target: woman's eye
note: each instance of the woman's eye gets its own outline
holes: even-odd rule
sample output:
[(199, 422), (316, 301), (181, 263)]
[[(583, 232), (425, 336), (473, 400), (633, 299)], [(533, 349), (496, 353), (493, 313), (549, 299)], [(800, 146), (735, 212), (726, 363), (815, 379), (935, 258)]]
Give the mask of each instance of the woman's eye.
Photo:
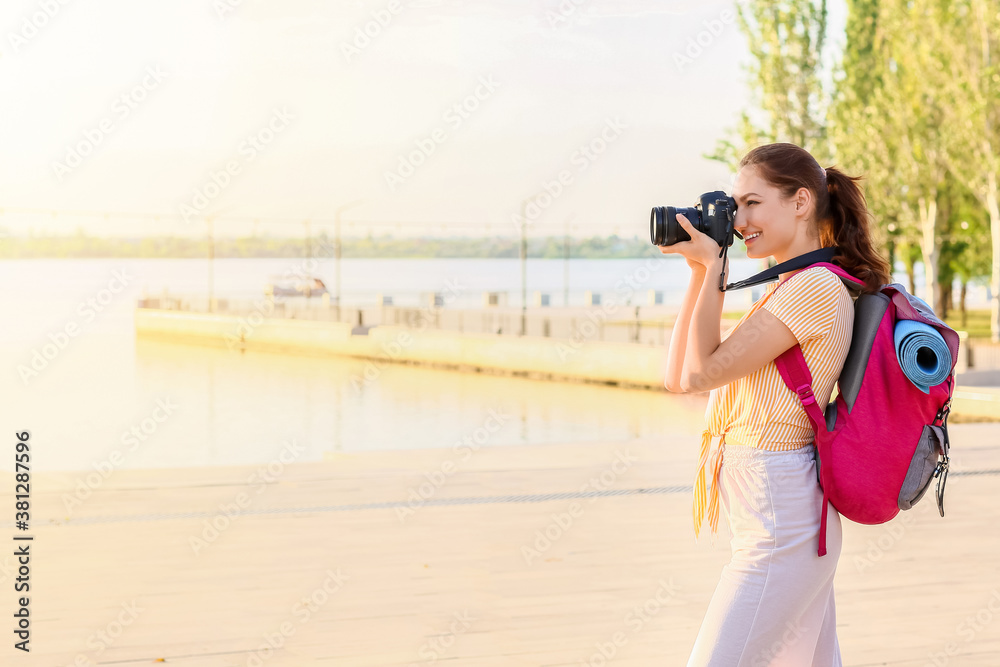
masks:
[(750, 200), (746, 202), (747, 207), (748, 206), (758, 203), (758, 202), (751, 200)]

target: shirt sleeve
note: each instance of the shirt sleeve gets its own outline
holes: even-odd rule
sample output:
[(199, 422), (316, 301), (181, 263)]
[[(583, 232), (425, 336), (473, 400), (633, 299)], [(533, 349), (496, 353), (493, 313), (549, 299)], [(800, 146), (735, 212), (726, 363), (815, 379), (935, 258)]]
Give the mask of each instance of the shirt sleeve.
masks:
[(797, 273), (775, 289), (762, 307), (783, 322), (794, 335), (800, 345), (825, 335), (832, 329), (837, 312), (843, 286), (839, 277), (825, 268), (817, 267)]

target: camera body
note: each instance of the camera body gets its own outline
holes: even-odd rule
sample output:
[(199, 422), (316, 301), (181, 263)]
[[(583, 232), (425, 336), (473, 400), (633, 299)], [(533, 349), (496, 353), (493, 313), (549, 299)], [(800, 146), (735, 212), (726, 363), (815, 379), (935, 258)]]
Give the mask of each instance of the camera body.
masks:
[(678, 213), (684, 215), (696, 229), (710, 236), (722, 247), (732, 246), (734, 235), (743, 238), (734, 228), (734, 223), (737, 206), (735, 200), (720, 190), (702, 194), (693, 208), (678, 208), (670, 206), (652, 208), (650, 219), (650, 237), (652, 245), (661, 246), (669, 246), (677, 243), (691, 240), (690, 236), (676, 219)]

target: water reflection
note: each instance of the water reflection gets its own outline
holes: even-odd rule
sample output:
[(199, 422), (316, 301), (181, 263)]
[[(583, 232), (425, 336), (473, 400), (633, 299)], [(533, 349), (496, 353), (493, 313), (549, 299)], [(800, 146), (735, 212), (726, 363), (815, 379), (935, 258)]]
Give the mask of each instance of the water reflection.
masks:
[(488, 438), (487, 446), (614, 440), (699, 433), (703, 426), (705, 396), (677, 396), (661, 392), (598, 385), (565, 383), (392, 364), (376, 367), (365, 360), (333, 357), (321, 358), (274, 353), (246, 352), (142, 339), (136, 340), (136, 373), (142, 390), (164, 392), (190, 407), (182, 419), (194, 419), (185, 442), (160, 448), (157, 457), (145, 460), (151, 465), (226, 464), (269, 460), (289, 437), (306, 447), (300, 460), (319, 460), (328, 452), (450, 447), (483, 428), (492, 414), (504, 426)]

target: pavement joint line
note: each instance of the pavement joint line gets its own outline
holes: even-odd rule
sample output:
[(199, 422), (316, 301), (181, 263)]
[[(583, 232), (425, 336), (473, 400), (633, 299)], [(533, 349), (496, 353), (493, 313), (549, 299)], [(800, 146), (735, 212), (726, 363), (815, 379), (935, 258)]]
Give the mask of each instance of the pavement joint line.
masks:
[[(668, 486), (554, 493), (429, 499), (424, 500), (418, 507), (509, 503), (524, 502), (544, 502), (554, 500), (648, 494), (671, 494), (692, 492), (693, 487), (689, 485)], [(318, 513), (406, 507), (413, 509), (410, 501), (385, 501), (378, 502), (302, 507), (291, 507), (248, 509), (240, 511), (230, 518), (247, 515)], [(139, 515), (110, 515), (67, 520), (48, 519), (46, 525), (77, 525), (128, 522), (140, 522), (177, 519), (210, 518), (220, 515), (221, 511), (200, 511), (196, 512), (163, 513)], [(979, 476), (1000, 476), (1000, 469), (981, 469), (949, 472), (952, 477)], [(15, 522), (1, 522), (2, 527), (15, 527)]]
[[(647, 494), (684, 493), (693, 491), (691, 485), (622, 489), (536, 494), (429, 499), (424, 500), (418, 507), (435, 506), (485, 504), (523, 502), (543, 502), (552, 500)], [(234, 514), (231, 518), (247, 515), (316, 513), (406, 507), (413, 508), (411, 501), (404, 500), (336, 505), (247, 509)], [(47, 525), (75, 525), (138, 521), (148, 521), (195, 518), (211, 518), (225, 513), (217, 511), (208, 511), (148, 514), (142, 515), (117, 515), (90, 517), (66, 520), (48, 519)], [(5, 527), (14, 527), (14, 522), (3, 522)]]

